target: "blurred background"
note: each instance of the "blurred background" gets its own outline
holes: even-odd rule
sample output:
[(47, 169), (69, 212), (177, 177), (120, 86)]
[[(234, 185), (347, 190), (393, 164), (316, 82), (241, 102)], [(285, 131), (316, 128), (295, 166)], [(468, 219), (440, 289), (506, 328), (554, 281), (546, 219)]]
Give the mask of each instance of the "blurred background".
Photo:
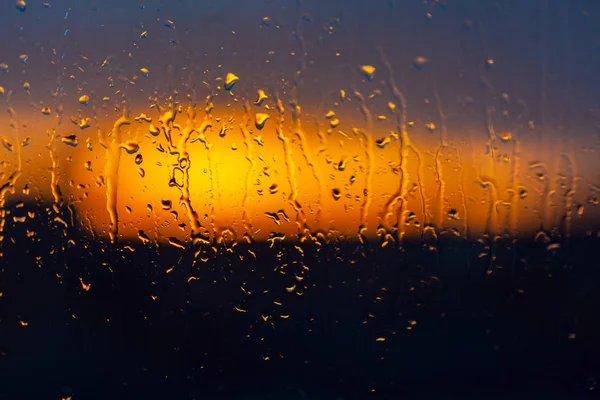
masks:
[(0, 8), (0, 118), (0, 399), (56, 398), (61, 399), (142, 398), (204, 399), (529, 398), (584, 399), (595, 395), (600, 374), (600, 326), (594, 314), (600, 304), (598, 267), (600, 111), (597, 93), (600, 88), (600, 5), (591, 0), (444, 0), (68, 1), (6, 1)]

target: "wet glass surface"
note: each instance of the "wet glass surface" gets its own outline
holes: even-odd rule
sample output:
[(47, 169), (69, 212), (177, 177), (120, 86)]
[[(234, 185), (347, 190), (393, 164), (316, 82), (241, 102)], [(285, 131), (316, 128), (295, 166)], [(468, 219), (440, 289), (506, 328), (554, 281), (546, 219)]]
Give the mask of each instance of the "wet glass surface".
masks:
[(0, 195), (0, 399), (230, 399), (280, 399), (515, 398), (582, 399), (594, 397), (600, 377), (599, 269), (600, 129), (600, 6), (592, 0), (552, 0), (512, 1), (440, 0), (72, 1), (9, 1), (0, 3)]

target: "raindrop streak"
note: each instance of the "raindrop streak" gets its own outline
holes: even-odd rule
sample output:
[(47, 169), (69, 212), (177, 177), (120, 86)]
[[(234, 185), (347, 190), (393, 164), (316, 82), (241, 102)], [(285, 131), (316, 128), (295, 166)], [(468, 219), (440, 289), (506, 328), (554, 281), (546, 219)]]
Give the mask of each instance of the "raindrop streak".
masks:
[[(17, 160), (17, 165), (15, 171), (10, 174), (6, 183), (2, 184), (0, 187), (0, 258), (3, 258), (4, 228), (6, 221), (6, 211), (5, 207), (6, 203), (6, 195), (9, 193), (15, 193), (15, 186), (23, 171), (22, 166), (21, 146), (16, 146)], [(8, 112), (11, 118), (11, 125), (14, 129), (16, 142), (19, 143), (20, 141), (17, 117), (17, 113), (9, 103)]]
[(117, 198), (119, 183), (119, 168), (121, 156), (121, 148), (123, 144), (121, 140), (123, 126), (129, 125), (128, 109), (125, 105), (123, 108), (123, 115), (114, 123), (111, 138), (110, 144), (99, 129), (99, 142), (106, 148), (106, 164), (105, 168), (106, 182), (106, 197), (107, 201), (106, 206), (110, 219), (109, 232), (109, 236), (111, 243), (115, 243), (118, 236), (118, 215)]
[(367, 162), (363, 195), (364, 198), (361, 207), (361, 222), (358, 233), (359, 240), (365, 241), (368, 224), (368, 214), (371, 203), (372, 189), (372, 172), (374, 168), (373, 143), (371, 134), (373, 131), (373, 120), (372, 115), (366, 103), (366, 101), (363, 95), (355, 90), (354, 95), (360, 100), (360, 108), (367, 122), (367, 126), (368, 134), (361, 130), (360, 131), (360, 143), (366, 157), (366, 164)]

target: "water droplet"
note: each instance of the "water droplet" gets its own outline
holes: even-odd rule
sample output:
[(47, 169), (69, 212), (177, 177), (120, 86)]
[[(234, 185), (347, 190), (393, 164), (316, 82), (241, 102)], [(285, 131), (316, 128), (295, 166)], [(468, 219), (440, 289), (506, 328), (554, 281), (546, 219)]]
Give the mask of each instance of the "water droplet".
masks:
[(501, 132), (503, 133), (499, 133), (499, 135), (498, 135), (503, 142), (507, 142), (511, 140), (512, 138), (512, 133), (510, 132)]
[(23, 0), (17, 0), (16, 3), (16, 9), (20, 11), (21, 12), (25, 12), (27, 7), (27, 3)]
[(163, 210), (170, 210), (172, 208), (172, 204), (171, 200), (161, 200), (161, 206)]
[(152, 124), (150, 124), (149, 129), (149, 133), (153, 136), (158, 136), (160, 133), (159, 129), (154, 125)]
[(5, 63), (0, 63), (0, 71), (7, 73), (9, 72), (9, 68), (7, 64)]
[(428, 131), (433, 132), (436, 128), (435, 124), (430, 122), (425, 124), (425, 129), (430, 130)]
[(335, 201), (339, 200), (341, 197), (341, 193), (340, 189), (336, 188), (333, 188), (332, 191), (332, 195)]
[(148, 31), (145, 31), (140, 34), (140, 38), (142, 39), (146, 38), (148, 33), (146, 32)]
[(457, 220), (458, 218), (458, 211), (455, 209), (450, 209), (448, 212), (448, 218), (451, 220)]
[(491, 57), (488, 57), (485, 62), (485, 66), (487, 70), (489, 70), (494, 66), (495, 62)]
[(2, 137), (0, 140), (2, 144), (5, 149), (11, 152), (13, 151), (13, 147), (12, 143), (10, 143), (6, 137)]
[(227, 91), (231, 90), (234, 86), (239, 80), (239, 77), (234, 74), (230, 72), (228, 73), (227, 74), (225, 80), (225, 88)]
[(420, 71), (425, 69), (430, 62), (430, 60), (424, 57), (420, 56), (416, 57), (415, 57), (413, 61), (413, 65), (416, 69)]
[(63, 143), (72, 147), (76, 147), (78, 144), (78, 138), (75, 134), (71, 135), (65, 136), (61, 138), (62, 143)]
[(143, 76), (147, 78), (149, 73), (149, 70), (146, 68), (141, 68), (140, 71), (143, 75)]
[(257, 99), (254, 104), (261, 106), (266, 99), (268, 99), (268, 97), (265, 92), (264, 90), (260, 89), (257, 93)]
[(256, 128), (260, 130), (261, 129), (263, 128), (266, 122), (269, 118), (269, 115), (265, 113), (256, 113), (255, 118), (255, 124)]
[(79, 100), (78, 100), (80, 104), (84, 105), (88, 105), (89, 101), (89, 96), (87, 95), (84, 95), (80, 96)]
[(340, 125), (340, 120), (338, 118), (334, 118), (330, 120), (330, 124), (331, 128), (335, 128)]
[(85, 118), (83, 118), (79, 123), (79, 128), (83, 130), (84, 129), (89, 128), (91, 123), (91, 118), (87, 117)]
[(31, 86), (29, 82), (24, 82), (23, 85), (23, 89), (27, 91), (29, 91), (31, 88)]
[(519, 192), (519, 198), (521, 199), (525, 199), (528, 195), (528, 191), (525, 189), (521, 189)]
[(376, 70), (375, 66), (369, 65), (362, 65), (360, 68), (361, 73), (368, 81), (372, 81), (374, 78), (374, 74)]
[(135, 158), (135, 162), (138, 166), (139, 165), (143, 162), (143, 158), (142, 154), (137, 154)]
[(272, 195), (273, 194), (277, 193), (279, 188), (277, 184), (272, 184), (269, 189), (269, 191)]
[(293, 292), (296, 289), (297, 285), (295, 284), (287, 287), (286, 286), (286, 291), (289, 293)]
[(329, 110), (325, 115), (326, 120), (327, 119), (330, 119), (334, 117), (336, 115), (334, 111), (333, 110)]
[(23, 140), (22, 145), (22, 147), (26, 147), (26, 146), (30, 145), (31, 141), (31, 137), (27, 137)]
[(91, 162), (91, 161), (87, 160), (84, 164), (85, 169), (88, 171), (92, 171)]
[(4, 96), (5, 92), (5, 90), (1, 85), (0, 87), (0, 96)]
[(137, 142), (133, 141), (127, 141), (123, 143), (122, 142), (121, 146), (128, 154), (132, 154), (136, 153), (139, 149), (139, 145)]
[(82, 287), (85, 291), (89, 291), (91, 287), (91, 283), (85, 283), (82, 278), (79, 278)]
[(41, 110), (42, 114), (45, 115), (49, 115), (51, 114), (51, 110), (50, 107), (43, 107)]
[(391, 140), (389, 136), (386, 136), (386, 137), (376, 140), (375, 143), (378, 148), (382, 149), (391, 142)]

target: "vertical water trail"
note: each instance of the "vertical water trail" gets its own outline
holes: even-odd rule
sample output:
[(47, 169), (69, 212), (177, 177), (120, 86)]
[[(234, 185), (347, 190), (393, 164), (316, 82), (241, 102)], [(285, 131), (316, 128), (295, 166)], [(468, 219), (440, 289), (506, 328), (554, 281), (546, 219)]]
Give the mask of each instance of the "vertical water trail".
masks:
[(278, 113), (276, 132), (278, 139), (283, 143), (284, 156), (289, 187), (290, 187), (290, 194), (288, 197), (288, 201), (292, 206), (296, 213), (296, 222), (298, 229), (298, 233), (299, 239), (303, 238), (306, 231), (306, 219), (300, 203), (298, 201), (298, 187), (296, 175), (296, 168), (293, 156), (293, 151), (291, 147), (290, 140), (284, 133), (284, 108), (281, 100), (278, 95), (275, 94)]
[[(198, 216), (192, 205), (190, 193), (189, 171), (192, 164), (189, 152), (188, 153), (187, 146), (192, 134), (196, 131), (196, 112), (194, 106), (188, 106), (186, 124), (181, 133), (182, 133), (176, 148), (178, 156), (178, 165), (172, 169), (173, 176), (176, 169), (182, 171), (182, 184), (180, 188), (181, 193), (180, 202), (186, 209), (191, 227), (191, 234), (193, 239), (200, 231), (201, 227)], [(167, 127), (170, 133), (170, 129)]]
[(521, 143), (516, 131), (513, 138), (511, 182), (510, 181), (511, 189), (511, 197), (509, 213), (509, 229), (513, 237), (518, 237), (518, 204), (519, 198), (518, 189), (520, 185), (519, 177), (520, 169)]
[(121, 157), (122, 146), (121, 131), (122, 127), (130, 124), (128, 107), (125, 105), (123, 108), (123, 115), (114, 123), (110, 141), (106, 138), (99, 134), (100, 143), (106, 148), (106, 156), (107, 162), (105, 167), (106, 183), (106, 196), (107, 200), (106, 207), (110, 217), (109, 236), (111, 243), (115, 243), (118, 237), (118, 206), (117, 202), (119, 182), (119, 168)]
[(254, 234), (251, 221), (248, 218), (247, 211), (250, 198), (251, 182), (252, 176), (255, 170), (256, 164), (253, 157), (253, 148), (252, 141), (248, 127), (251, 123), (250, 106), (246, 101), (245, 108), (245, 121), (239, 124), (239, 126), (243, 136), (246, 149), (246, 158), (250, 164), (246, 173), (244, 196), (242, 200), (242, 219), (244, 227), (246, 231), (247, 237), (252, 238)]
[(296, 104), (292, 104), (292, 113), (293, 131), (298, 138), (300, 147), (304, 158), (307, 164), (311, 168), (313, 176), (317, 184), (318, 209), (316, 219), (316, 226), (321, 227), (321, 220), (323, 196), (323, 184), (318, 166), (313, 160), (310, 149), (306, 140), (306, 136), (301, 124), (301, 110), (300, 106)]
[(394, 77), (392, 67), (384, 53), (382, 48), (378, 46), (378, 49), (382, 63), (385, 67), (388, 73), (388, 81), (393, 97), (399, 105), (399, 112), (395, 108), (393, 112), (396, 114), (396, 128), (399, 134), (399, 153), (400, 175), (398, 187), (386, 203), (383, 211), (379, 218), (380, 222), (387, 231), (391, 230), (389, 227), (390, 223), (389, 221), (393, 213), (393, 209), (399, 202), (396, 225), (396, 233), (398, 240), (402, 239), (404, 232), (404, 225), (401, 221), (401, 217), (404, 206), (405, 199), (409, 178), (407, 169), (409, 144), (407, 140), (407, 106), (406, 99), (403, 93), (399, 90)]
[(7, 97), (8, 111), (10, 117), (10, 121), (15, 133), (15, 142), (17, 161), (16, 169), (8, 176), (7, 182), (0, 186), (0, 258), (4, 257), (3, 256), (4, 229), (6, 222), (6, 196), (9, 192), (13, 194), (15, 193), (15, 187), (18, 180), (22, 173), (22, 156), (21, 149), (22, 145), (19, 134), (19, 126), (16, 112), (10, 102), (10, 91)]
[(569, 169), (569, 183), (567, 186), (565, 196), (565, 210), (563, 218), (563, 233), (567, 240), (569, 240), (571, 235), (573, 205), (573, 199), (577, 190), (577, 182), (579, 178), (577, 176), (577, 168), (576, 159), (572, 151), (561, 154), (567, 162)]
[(372, 173), (374, 168), (373, 151), (373, 142), (372, 138), (373, 130), (373, 120), (372, 115), (366, 103), (364, 96), (356, 90), (354, 90), (354, 95), (360, 100), (360, 108), (367, 122), (367, 132), (360, 130), (361, 137), (358, 137), (366, 158), (366, 165), (365, 181), (363, 191), (363, 201), (361, 206), (360, 217), (361, 223), (358, 232), (358, 237), (361, 242), (364, 241), (368, 226), (368, 214), (371, 203), (372, 189)]
[(487, 176), (478, 174), (477, 180), (481, 187), (489, 190), (489, 203), (488, 210), (486, 218), (485, 231), (484, 233), (488, 235), (493, 238), (496, 234), (498, 224), (497, 217), (497, 202), (498, 204), (497, 195), (497, 184), (494, 178)]
[(433, 93), (436, 100), (438, 112), (440, 120), (440, 141), (435, 154), (435, 164), (436, 182), (437, 188), (435, 198), (433, 221), (434, 225), (438, 232), (443, 229), (443, 214), (445, 199), (445, 182), (441, 162), (442, 151), (448, 146), (447, 138), (446, 119), (446, 115), (444, 114), (440, 98), (436, 88)]
[(470, 237), (469, 218), (469, 212), (466, 201), (467, 197), (464, 188), (463, 175), (464, 169), (462, 161), (458, 147), (455, 147), (457, 162), (459, 173), (458, 182), (459, 190), (461, 198), (461, 207), (463, 211), (462, 224), (462, 230), (461, 235), (468, 241)]

